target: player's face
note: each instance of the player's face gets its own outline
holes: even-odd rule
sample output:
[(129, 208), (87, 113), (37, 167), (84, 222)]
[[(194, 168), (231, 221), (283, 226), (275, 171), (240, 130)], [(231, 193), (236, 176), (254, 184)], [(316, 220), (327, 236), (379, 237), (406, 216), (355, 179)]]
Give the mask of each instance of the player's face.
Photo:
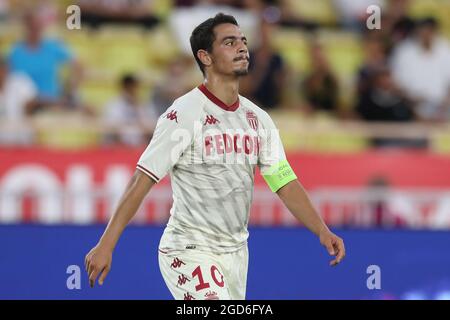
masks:
[(213, 71), (222, 74), (227, 75), (242, 76), (248, 74), (249, 58), (247, 44), (247, 40), (237, 25), (228, 24), (220, 24), (214, 28), (215, 38), (211, 55), (212, 61), (212, 67)]

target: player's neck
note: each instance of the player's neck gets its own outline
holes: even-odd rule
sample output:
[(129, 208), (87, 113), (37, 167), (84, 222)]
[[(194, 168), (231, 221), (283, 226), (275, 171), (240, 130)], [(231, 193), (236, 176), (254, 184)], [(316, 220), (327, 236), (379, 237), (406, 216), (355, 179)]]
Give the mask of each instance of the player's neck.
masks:
[(238, 100), (239, 88), (239, 80), (237, 79), (227, 80), (222, 78), (214, 77), (209, 77), (204, 80), (204, 84), (208, 90), (227, 105), (231, 105)]

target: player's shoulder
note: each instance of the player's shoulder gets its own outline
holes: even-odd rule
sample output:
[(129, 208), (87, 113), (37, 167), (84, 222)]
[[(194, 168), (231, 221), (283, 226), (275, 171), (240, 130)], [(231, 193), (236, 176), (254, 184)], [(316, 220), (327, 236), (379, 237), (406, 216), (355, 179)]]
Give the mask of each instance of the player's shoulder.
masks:
[(196, 108), (202, 108), (202, 105), (205, 99), (204, 95), (199, 91), (197, 87), (195, 87), (188, 92), (176, 99), (174, 102), (175, 103), (181, 106)]
[(262, 123), (265, 127), (266, 124), (270, 125), (272, 122), (272, 120), (268, 112), (263, 109), (257, 105), (249, 99), (239, 94), (239, 98), (241, 105), (245, 107), (245, 109), (248, 109), (253, 112), (256, 116)]
[(197, 119), (200, 115), (203, 108), (203, 103), (204, 101), (202, 95), (194, 88), (185, 94), (177, 98), (166, 110), (162, 115), (162, 117), (166, 117), (169, 114), (176, 115), (184, 118), (188, 120), (193, 120)]

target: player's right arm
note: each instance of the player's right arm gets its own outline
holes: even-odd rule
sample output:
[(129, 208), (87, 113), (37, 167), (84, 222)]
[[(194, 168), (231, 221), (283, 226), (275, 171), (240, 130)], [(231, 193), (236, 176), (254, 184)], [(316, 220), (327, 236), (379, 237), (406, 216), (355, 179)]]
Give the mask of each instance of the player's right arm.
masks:
[(98, 282), (101, 286), (111, 267), (112, 254), (119, 237), (128, 223), (137, 211), (141, 203), (153, 185), (159, 182), (178, 161), (182, 154), (191, 144), (194, 134), (194, 124), (197, 114), (189, 103), (178, 104), (175, 102), (158, 120), (151, 142), (139, 159), (136, 170), (123, 195), (116, 210), (99, 242), (87, 255), (85, 259), (85, 264), (91, 288), (95, 283), (96, 279), (100, 275)]
[(89, 278), (90, 287), (93, 287), (98, 276), (100, 275), (98, 282), (101, 286), (111, 268), (112, 258), (112, 254), (119, 238), (125, 228), (137, 211), (140, 205), (147, 194), (155, 183), (155, 182), (140, 170), (136, 170), (127, 186), (125, 191), (120, 201), (101, 238), (98, 243), (85, 257), (85, 265)]

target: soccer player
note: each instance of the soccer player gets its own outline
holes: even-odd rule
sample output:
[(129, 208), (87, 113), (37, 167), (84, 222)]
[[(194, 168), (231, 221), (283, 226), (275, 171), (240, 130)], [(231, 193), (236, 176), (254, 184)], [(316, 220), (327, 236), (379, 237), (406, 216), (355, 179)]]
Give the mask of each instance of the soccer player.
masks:
[(205, 78), (204, 83), (177, 99), (159, 119), (151, 142), (138, 161), (137, 168), (118, 206), (98, 244), (86, 255), (85, 262), (91, 287), (95, 284), (96, 278), (101, 286), (111, 267), (113, 250), (122, 232), (151, 188), (169, 172), (173, 191), (173, 202), (168, 223), (159, 244), (159, 265), (164, 281), (175, 299), (245, 299), (248, 263), (247, 230), (255, 170), (257, 165), (271, 190), (277, 194), (294, 216), (319, 237), (321, 243), (334, 258), (329, 265), (335, 265), (341, 262), (345, 255), (344, 241), (330, 231), (312, 205), (307, 195), (287, 161), (278, 132), (269, 115), (250, 101), (239, 95), (239, 79), (248, 73), (249, 58), (246, 39), (234, 17), (220, 13), (195, 27), (190, 39), (193, 54)]

